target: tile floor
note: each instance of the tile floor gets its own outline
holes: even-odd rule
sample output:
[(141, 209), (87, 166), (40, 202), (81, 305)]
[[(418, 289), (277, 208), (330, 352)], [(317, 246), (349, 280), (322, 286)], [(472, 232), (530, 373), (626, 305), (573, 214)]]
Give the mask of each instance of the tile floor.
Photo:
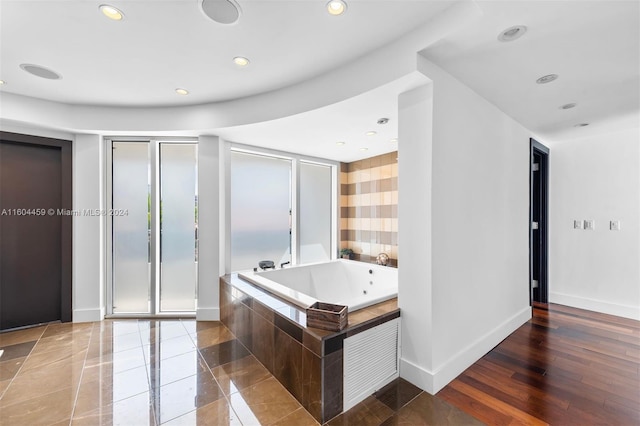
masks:
[[(165, 425), (317, 425), (315, 420), (221, 323), (189, 320), (109, 320), (96, 323), (72, 324), (53, 324), (30, 329), (0, 334), (0, 421), (2, 425)], [(402, 380), (398, 380), (352, 409), (330, 421), (328, 425), (365, 425), (482, 424), (460, 410)]]

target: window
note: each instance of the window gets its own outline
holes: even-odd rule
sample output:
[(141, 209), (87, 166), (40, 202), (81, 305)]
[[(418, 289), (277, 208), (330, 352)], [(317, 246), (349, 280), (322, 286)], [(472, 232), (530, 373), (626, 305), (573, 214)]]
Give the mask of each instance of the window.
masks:
[(261, 260), (272, 260), (277, 266), (288, 262), (295, 264), (327, 261), (336, 258), (336, 198), (337, 164), (311, 161), (292, 154), (255, 152), (235, 148), (230, 153), (230, 182), (228, 186), (230, 193), (230, 265), (231, 271), (253, 269)]

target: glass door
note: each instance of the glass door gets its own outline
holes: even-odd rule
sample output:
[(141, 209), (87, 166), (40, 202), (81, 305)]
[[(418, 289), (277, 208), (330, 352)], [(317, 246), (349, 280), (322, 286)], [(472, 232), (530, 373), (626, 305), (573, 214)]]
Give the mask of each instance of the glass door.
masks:
[(197, 257), (197, 221), (196, 170), (196, 144), (160, 143), (160, 284), (159, 299), (161, 312), (193, 312), (196, 308)]
[(113, 313), (123, 314), (134, 313), (150, 313), (150, 282), (152, 262), (151, 243), (151, 201), (150, 146), (149, 142), (113, 142), (112, 149), (112, 206), (114, 211), (121, 211), (126, 214), (112, 216), (113, 282)]
[(167, 313), (193, 313), (197, 308), (197, 143), (148, 141), (136, 142), (112, 141), (111, 191), (112, 210), (124, 213), (111, 216), (112, 279), (111, 302), (111, 315), (153, 315)]

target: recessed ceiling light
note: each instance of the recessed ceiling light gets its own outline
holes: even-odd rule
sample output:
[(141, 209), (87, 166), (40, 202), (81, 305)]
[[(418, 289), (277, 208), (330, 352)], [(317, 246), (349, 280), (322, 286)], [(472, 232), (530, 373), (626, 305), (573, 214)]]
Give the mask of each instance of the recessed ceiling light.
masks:
[(123, 19), (124, 15), (122, 11), (115, 7), (110, 5), (104, 4), (103, 4), (99, 6), (99, 8), (103, 15), (112, 20), (114, 20), (118, 21)]
[(188, 90), (182, 88), (179, 88), (175, 89), (175, 92), (180, 95), (187, 95), (189, 94)]
[(247, 66), (250, 62), (248, 58), (239, 56), (238, 57), (234, 57), (233, 62), (237, 65), (241, 67)]
[(46, 68), (39, 65), (29, 64), (20, 64), (20, 68), (29, 73), (36, 76), (47, 79), (55, 80), (62, 79), (61, 75), (51, 70)]
[(498, 36), (498, 40), (504, 42), (514, 41), (524, 35), (527, 31), (527, 27), (523, 25), (516, 25), (518, 26), (513, 26), (501, 32)]
[(561, 106), (560, 109), (567, 110), (565, 109), (570, 109), (576, 107), (577, 104), (575, 103), (569, 103)]
[(394, 138), (390, 140), (390, 142), (395, 143), (399, 142), (398, 141), (398, 139), (396, 138)]
[(541, 77), (536, 80), (536, 83), (539, 84), (544, 84), (549, 83), (556, 80), (559, 76), (555, 74), (550, 74)]
[(206, 16), (217, 23), (226, 24), (233, 24), (237, 22), (240, 16), (241, 12), (240, 6), (233, 0), (202, 0), (200, 4), (203, 12)]
[(366, 147), (362, 147), (361, 146), (360, 151), (364, 151), (362, 152), (367, 151), (368, 151), (368, 148)]
[(578, 123), (580, 124), (575, 124), (574, 127), (585, 127), (589, 125), (589, 123)]
[(377, 134), (377, 132), (375, 131), (369, 131), (364, 134), (367, 136), (373, 136)]
[(328, 13), (334, 16), (342, 15), (346, 10), (347, 9), (347, 5), (345, 1), (341, 0), (332, 0), (327, 3), (327, 9)]
[(347, 143), (343, 141), (339, 141), (335, 143), (337, 144), (335, 145), (339, 146), (343, 146)]
[(0, 85), (4, 85), (7, 83), (3, 80), (0, 80)]

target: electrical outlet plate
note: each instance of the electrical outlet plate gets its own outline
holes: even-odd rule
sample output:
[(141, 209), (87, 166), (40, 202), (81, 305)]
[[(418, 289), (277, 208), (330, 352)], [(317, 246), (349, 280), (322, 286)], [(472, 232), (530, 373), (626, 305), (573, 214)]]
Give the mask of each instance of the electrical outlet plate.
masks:
[(619, 220), (613, 221), (614, 220), (610, 221), (610, 230), (614, 231), (618, 231), (621, 229), (621, 225)]
[(581, 220), (574, 220), (574, 229), (583, 229), (583, 221)]
[(595, 228), (595, 221), (593, 220), (585, 220), (584, 223), (584, 229), (587, 230), (594, 230)]

